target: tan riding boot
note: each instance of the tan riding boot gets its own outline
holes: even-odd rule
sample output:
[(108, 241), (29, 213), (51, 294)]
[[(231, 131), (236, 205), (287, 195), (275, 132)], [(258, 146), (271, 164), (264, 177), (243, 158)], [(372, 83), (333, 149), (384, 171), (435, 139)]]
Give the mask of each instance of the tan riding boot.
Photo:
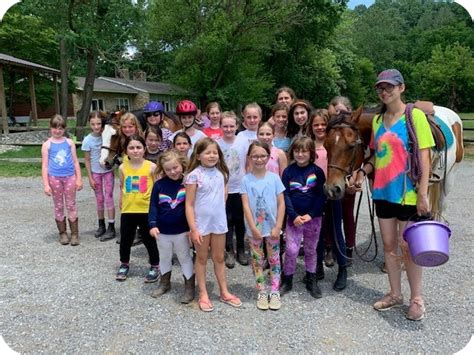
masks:
[(185, 283), (185, 287), (184, 292), (181, 298), (180, 297), (180, 302), (184, 304), (187, 304), (193, 301), (195, 297), (195, 276), (194, 274), (187, 280), (186, 278), (183, 274), (183, 276)]
[(170, 271), (162, 275), (161, 276), (158, 288), (154, 290), (151, 294), (152, 297), (156, 298), (164, 294), (170, 290), (171, 288), (170, 278), (171, 276), (171, 271)]
[(69, 224), (71, 231), (71, 243), (70, 241), (71, 246), (76, 246), (80, 244), (79, 240), (78, 229), (78, 218), (75, 218), (77, 219), (73, 222), (69, 220)]
[(65, 245), (69, 244), (69, 239), (67, 234), (66, 223), (65, 217), (63, 221), (55, 220), (59, 233), (59, 240), (60, 244)]

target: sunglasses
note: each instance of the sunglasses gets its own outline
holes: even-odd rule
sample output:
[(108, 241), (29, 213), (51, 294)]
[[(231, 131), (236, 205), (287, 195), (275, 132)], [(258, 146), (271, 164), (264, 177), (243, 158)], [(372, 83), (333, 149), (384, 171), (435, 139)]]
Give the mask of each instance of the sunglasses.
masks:
[(377, 94), (382, 94), (384, 90), (385, 91), (388, 93), (394, 92), (393, 91), (396, 85), (386, 84), (388, 85), (383, 85), (377, 86), (375, 90), (376, 90)]
[(154, 116), (156, 117), (161, 116), (161, 112), (160, 111), (157, 111), (153, 112), (149, 112), (145, 113), (145, 117), (149, 117)]

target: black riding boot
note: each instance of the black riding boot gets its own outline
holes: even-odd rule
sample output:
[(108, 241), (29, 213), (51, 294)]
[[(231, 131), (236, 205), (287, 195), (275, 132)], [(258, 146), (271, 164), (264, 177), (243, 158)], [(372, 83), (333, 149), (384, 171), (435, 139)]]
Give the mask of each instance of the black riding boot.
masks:
[(106, 232), (100, 239), (101, 243), (102, 242), (109, 240), (110, 240), (116, 237), (115, 224), (109, 222)]
[(346, 257), (347, 255), (346, 265), (347, 267), (351, 267), (353, 263), (353, 253), (354, 247), (348, 247), (346, 244)]
[(317, 298), (321, 298), (322, 294), (320, 289), (317, 284), (317, 278), (315, 273), (306, 272), (306, 280), (307, 278), (306, 288), (310, 293), (312, 297)]
[(293, 282), (293, 275), (286, 275), (282, 274), (281, 277), (280, 294), (281, 295), (283, 295), (288, 292), (292, 290)]
[(339, 268), (336, 281), (334, 284), (333, 289), (338, 292), (343, 290), (346, 288), (347, 280), (347, 267), (345, 266), (339, 266)]
[(94, 234), (95, 237), (98, 238), (102, 236), (102, 235), (106, 233), (105, 222), (105, 220), (103, 219), (99, 219), (98, 222), (99, 225), (98, 228)]

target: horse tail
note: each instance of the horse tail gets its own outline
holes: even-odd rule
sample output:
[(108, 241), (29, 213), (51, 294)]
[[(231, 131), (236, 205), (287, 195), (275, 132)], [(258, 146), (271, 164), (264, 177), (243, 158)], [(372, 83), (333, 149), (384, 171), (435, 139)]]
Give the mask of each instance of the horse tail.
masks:
[(437, 182), (432, 184), (429, 188), (429, 203), (431, 207), (431, 213), (434, 219), (436, 220), (440, 220), (443, 208), (443, 204), (444, 196), (442, 196), (443, 192), (442, 193), (442, 188), (443, 184), (441, 182)]

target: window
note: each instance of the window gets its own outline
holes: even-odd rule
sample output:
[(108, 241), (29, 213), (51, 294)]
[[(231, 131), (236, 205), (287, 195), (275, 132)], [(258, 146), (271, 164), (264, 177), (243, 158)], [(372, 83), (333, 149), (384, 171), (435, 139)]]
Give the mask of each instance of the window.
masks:
[(104, 108), (104, 103), (102, 99), (92, 99), (91, 106), (91, 111), (102, 110), (100, 111), (105, 111)]
[(118, 98), (117, 101), (117, 110), (126, 109), (124, 110), (129, 111), (129, 102), (128, 98)]

